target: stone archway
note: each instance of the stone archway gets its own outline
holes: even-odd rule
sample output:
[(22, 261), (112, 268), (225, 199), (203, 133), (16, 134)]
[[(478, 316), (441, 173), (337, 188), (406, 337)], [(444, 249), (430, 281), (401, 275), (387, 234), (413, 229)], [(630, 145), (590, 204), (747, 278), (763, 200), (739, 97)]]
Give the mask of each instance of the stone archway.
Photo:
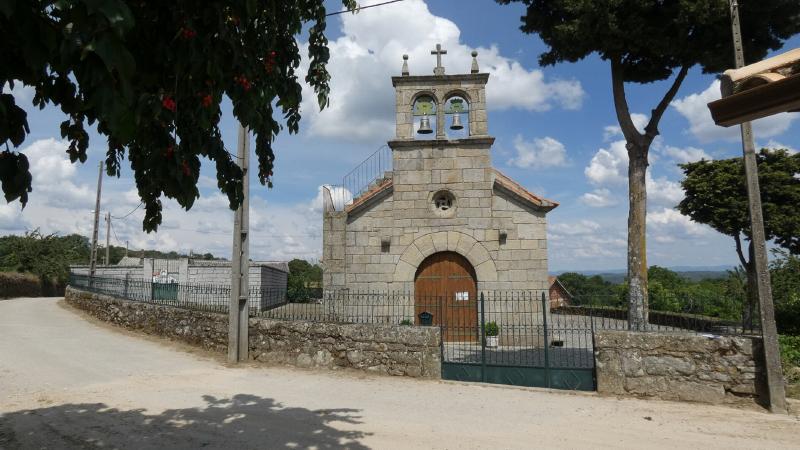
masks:
[(435, 253), (447, 251), (458, 253), (465, 258), (473, 266), (477, 282), (477, 290), (484, 289), (484, 283), (492, 283), (498, 280), (497, 270), (494, 262), (491, 258), (488, 250), (479, 242), (470, 235), (457, 231), (441, 231), (427, 234), (419, 237), (406, 248), (395, 268), (393, 279), (393, 284), (399, 289), (412, 290), (418, 268), (424, 259)]

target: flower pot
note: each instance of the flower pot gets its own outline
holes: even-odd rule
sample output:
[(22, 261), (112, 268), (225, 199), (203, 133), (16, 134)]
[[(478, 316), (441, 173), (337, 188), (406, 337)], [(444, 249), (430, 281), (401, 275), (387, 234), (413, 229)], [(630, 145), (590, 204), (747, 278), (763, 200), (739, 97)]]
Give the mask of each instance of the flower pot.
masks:
[(494, 348), (498, 347), (498, 336), (487, 336), (486, 339), (486, 346), (490, 348)]

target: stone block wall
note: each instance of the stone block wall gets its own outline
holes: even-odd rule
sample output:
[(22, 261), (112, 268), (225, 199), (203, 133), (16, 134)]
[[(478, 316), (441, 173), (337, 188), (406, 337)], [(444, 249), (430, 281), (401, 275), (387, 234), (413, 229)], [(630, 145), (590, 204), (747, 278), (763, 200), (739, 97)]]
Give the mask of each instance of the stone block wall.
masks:
[(624, 331), (598, 331), (595, 336), (595, 354), (598, 392), (602, 394), (656, 398), (666, 400), (673, 400), (719, 404), (724, 403), (757, 403), (760, 393), (765, 392), (761, 339), (742, 337), (708, 337), (702, 336), (628, 332)]
[[(305, 367), (326, 368), (349, 368), (382, 374), (432, 378), (440, 378), (441, 362), (440, 335), (438, 327), (419, 327), (365, 324), (345, 324), (251, 318), (249, 322), (249, 342), (250, 358), (256, 361)], [(211, 313), (124, 300), (109, 296), (91, 293), (68, 287), (65, 297), (67, 303), (99, 319), (125, 328), (172, 339), (224, 354), (227, 350), (228, 318), (226, 314)]]
[(430, 378), (441, 378), (440, 336), (438, 327), (422, 327), (379, 325), (343, 324), (260, 319), (250, 319), (250, 355), (253, 360), (287, 364), (302, 367), (341, 368), (346, 367), (383, 374)]
[(90, 314), (100, 320), (114, 324), (127, 329), (143, 332), (150, 335), (165, 337), (216, 352), (225, 353), (227, 349), (228, 323), (226, 315), (156, 305), (119, 299), (109, 296), (82, 291), (69, 286), (64, 294), (67, 303)]

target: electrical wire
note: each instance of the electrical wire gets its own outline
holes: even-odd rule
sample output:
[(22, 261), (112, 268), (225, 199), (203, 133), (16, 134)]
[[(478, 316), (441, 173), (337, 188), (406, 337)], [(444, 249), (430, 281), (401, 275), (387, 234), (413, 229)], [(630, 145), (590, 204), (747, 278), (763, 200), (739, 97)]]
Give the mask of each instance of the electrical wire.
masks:
[(140, 203), (137, 207), (132, 210), (127, 214), (121, 217), (111, 216), (114, 219), (125, 219), (139, 209), (143, 204), (143, 202), (140, 202)]
[(404, 0), (392, 0), (376, 4), (359, 7), (353, 10), (344, 10), (326, 14), (326, 16), (333, 16), (342, 14), (350, 12), (358, 12), (364, 9), (366, 9), (386, 5), (399, 2)]

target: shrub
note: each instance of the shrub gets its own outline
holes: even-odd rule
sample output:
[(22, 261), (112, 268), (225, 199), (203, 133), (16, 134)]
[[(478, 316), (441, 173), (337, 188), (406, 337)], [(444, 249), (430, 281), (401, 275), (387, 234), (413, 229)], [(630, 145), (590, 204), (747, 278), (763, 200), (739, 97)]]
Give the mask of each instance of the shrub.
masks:
[(800, 367), (800, 336), (780, 335), (779, 339), (782, 361), (785, 368), (794, 366), (795, 367)]
[(485, 323), (484, 328), (484, 330), (485, 336), (489, 337), (494, 336), (498, 336), (500, 331), (500, 327), (498, 326), (496, 322), (492, 321), (492, 322)]
[(413, 322), (409, 319), (403, 319), (400, 323), (400, 325), (407, 326), (412, 326), (413, 324)]
[(11, 272), (0, 272), (0, 298), (27, 297), (37, 297), (42, 295), (42, 283), (36, 275)]

